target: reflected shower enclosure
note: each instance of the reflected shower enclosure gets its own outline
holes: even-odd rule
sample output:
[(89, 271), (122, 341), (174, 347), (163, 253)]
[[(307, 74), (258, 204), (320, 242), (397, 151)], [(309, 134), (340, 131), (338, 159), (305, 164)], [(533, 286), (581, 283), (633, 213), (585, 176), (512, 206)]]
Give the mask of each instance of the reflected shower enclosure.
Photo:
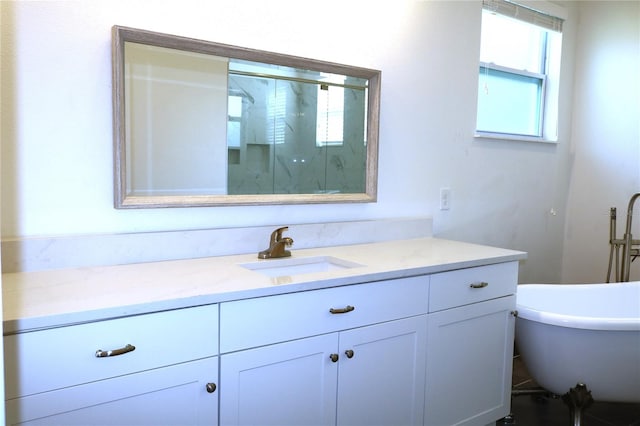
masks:
[(230, 60), (229, 65), (229, 90), (227, 134), (228, 162), (227, 190), (229, 194), (361, 193), (365, 192), (366, 174), (366, 130), (367, 80), (267, 64)]

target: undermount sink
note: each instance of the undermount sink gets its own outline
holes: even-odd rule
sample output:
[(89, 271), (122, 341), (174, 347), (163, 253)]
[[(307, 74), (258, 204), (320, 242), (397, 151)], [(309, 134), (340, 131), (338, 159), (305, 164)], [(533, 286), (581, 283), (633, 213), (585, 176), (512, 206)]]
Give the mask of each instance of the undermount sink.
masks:
[(311, 273), (324, 272), (354, 268), (364, 266), (360, 264), (329, 256), (316, 256), (312, 257), (271, 259), (256, 262), (239, 264), (243, 268), (248, 269), (269, 277), (293, 276)]

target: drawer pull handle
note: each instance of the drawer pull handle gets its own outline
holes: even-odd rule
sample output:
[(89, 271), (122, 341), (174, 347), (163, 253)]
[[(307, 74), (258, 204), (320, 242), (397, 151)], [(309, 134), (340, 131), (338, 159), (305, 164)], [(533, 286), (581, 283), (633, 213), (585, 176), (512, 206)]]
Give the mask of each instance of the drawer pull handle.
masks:
[(331, 355), (329, 356), (332, 362), (336, 363), (339, 359), (339, 355), (334, 353), (333, 354), (329, 354)]
[(207, 383), (206, 386), (206, 391), (209, 393), (213, 393), (216, 391), (217, 387), (215, 383)]
[(336, 309), (334, 308), (330, 308), (329, 312), (332, 314), (342, 314), (350, 312), (356, 309), (355, 308), (355, 307), (348, 305), (344, 308), (340, 308)]
[(354, 355), (354, 351), (350, 349), (349, 349), (345, 351), (345, 353), (347, 357), (347, 358), (351, 359)]
[(100, 349), (96, 351), (95, 356), (98, 357), (109, 357), (121, 355), (135, 350), (135, 346), (128, 344), (123, 348), (112, 350), (104, 351)]
[(489, 284), (486, 282), (480, 282), (478, 283), (474, 283), (470, 284), (470, 288), (477, 289), (487, 287)]

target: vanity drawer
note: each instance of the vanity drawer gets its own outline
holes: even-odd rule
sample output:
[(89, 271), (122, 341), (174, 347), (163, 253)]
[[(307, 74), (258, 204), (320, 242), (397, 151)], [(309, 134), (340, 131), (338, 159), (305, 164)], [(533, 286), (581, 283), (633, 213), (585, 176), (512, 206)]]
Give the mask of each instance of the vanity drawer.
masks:
[[(7, 399), (94, 381), (212, 356), (217, 354), (218, 305), (198, 307), (155, 313), (11, 335), (4, 337), (6, 394)], [(97, 357), (95, 352), (119, 349), (132, 344), (136, 349), (116, 356)]]
[[(357, 327), (426, 313), (428, 308), (428, 294), (429, 276), (419, 276), (371, 283), (346, 286), (222, 303), (220, 307), (220, 351), (223, 353)], [(329, 309), (343, 309), (345, 313), (331, 313)]]
[(516, 292), (518, 268), (518, 262), (503, 263), (457, 270), (453, 271), (435, 274), (431, 275), (429, 312), (433, 312), (513, 294)]

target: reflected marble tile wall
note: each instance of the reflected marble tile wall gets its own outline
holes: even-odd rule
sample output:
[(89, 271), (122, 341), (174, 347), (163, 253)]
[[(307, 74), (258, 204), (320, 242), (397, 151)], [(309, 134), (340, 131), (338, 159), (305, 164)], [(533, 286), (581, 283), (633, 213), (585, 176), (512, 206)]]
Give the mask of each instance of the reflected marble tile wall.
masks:
[[(316, 83), (289, 81), (251, 76), (231, 75), (229, 79), (229, 95), (242, 98), (241, 119), (229, 118), (239, 122), (237, 141), (229, 141), (228, 194), (276, 194), (337, 192), (342, 193), (365, 193), (366, 168), (366, 147), (365, 134), (366, 98), (365, 89), (322, 87)], [(327, 90), (330, 96), (334, 93), (330, 106), (323, 110), (324, 94), (320, 90)], [(319, 112), (328, 114), (325, 121)]]

